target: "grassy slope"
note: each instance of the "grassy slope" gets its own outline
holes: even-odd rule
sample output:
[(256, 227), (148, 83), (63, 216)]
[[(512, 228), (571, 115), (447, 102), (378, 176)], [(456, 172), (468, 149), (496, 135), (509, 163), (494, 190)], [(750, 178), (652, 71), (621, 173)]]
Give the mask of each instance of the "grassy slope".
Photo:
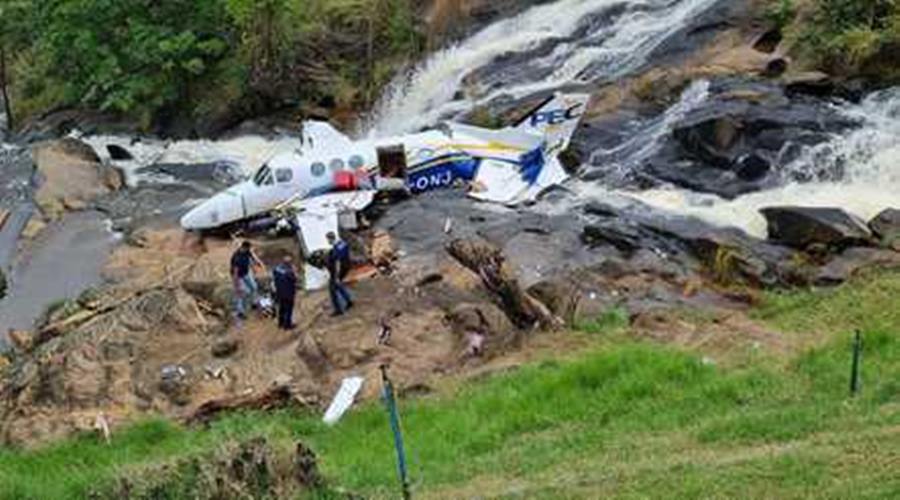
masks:
[[(416, 492), (425, 497), (522, 496), (532, 498), (582, 498), (615, 495), (626, 497), (755, 497), (896, 498), (900, 491), (900, 274), (890, 271), (835, 290), (772, 295), (755, 315), (788, 333), (817, 332), (816, 346), (787, 362), (762, 359), (751, 368), (725, 369), (703, 363), (698, 355), (632, 341), (618, 332), (616, 314), (585, 328), (597, 337), (596, 347), (571, 361), (548, 361), (427, 398), (402, 402), (404, 426)], [(223, 439), (263, 433), (283, 442), (292, 437), (304, 438), (320, 455), (320, 466), (333, 483), (373, 496), (394, 497), (396, 481), (392, 448), (383, 408), (372, 404), (353, 413), (332, 430), (311, 417), (288, 413), (232, 416), (201, 432), (188, 432), (156, 420), (117, 434), (112, 449), (83, 438), (37, 452), (0, 452), (0, 498), (60, 498), (80, 496), (87, 486), (103, 484), (120, 467), (135, 469), (176, 456), (215, 448)], [(862, 397), (848, 398), (849, 330), (860, 328), (866, 333)]]

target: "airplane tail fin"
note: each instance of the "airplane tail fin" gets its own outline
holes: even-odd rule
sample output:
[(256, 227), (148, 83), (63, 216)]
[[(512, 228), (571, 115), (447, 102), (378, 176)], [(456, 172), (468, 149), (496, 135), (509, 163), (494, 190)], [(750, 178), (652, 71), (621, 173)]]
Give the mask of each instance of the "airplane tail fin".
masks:
[(512, 128), (521, 131), (544, 136), (547, 141), (547, 153), (558, 153), (566, 149), (586, 109), (591, 96), (587, 94), (570, 94), (556, 93), (546, 99), (517, 122)]

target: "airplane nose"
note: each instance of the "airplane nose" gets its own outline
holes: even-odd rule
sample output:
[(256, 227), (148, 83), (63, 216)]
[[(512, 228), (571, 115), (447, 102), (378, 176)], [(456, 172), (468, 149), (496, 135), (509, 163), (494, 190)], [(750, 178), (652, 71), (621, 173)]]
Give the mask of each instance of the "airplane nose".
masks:
[(198, 229), (202, 229), (204, 226), (203, 220), (209, 218), (204, 216), (206, 211), (204, 204), (202, 204), (195, 207), (189, 211), (180, 219), (180, 223), (183, 229), (187, 230)]

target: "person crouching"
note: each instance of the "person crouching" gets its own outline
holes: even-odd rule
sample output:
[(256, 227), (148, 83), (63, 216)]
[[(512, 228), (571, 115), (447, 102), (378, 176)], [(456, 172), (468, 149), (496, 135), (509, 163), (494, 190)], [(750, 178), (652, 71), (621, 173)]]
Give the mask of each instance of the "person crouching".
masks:
[(277, 265), (272, 271), (275, 290), (275, 296), (277, 303), (277, 315), (279, 328), (286, 330), (293, 329), (295, 326), (293, 322), (293, 313), (297, 289), (297, 273), (290, 256), (285, 256), (282, 262)]

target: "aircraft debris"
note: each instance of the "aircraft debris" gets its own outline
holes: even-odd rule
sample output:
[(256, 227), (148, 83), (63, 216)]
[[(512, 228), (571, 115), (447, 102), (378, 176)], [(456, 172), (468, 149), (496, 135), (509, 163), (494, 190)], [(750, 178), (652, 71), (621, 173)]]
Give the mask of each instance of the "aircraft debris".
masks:
[(362, 387), (364, 380), (362, 377), (355, 376), (343, 379), (341, 385), (332, 402), (326, 411), (322, 421), (329, 425), (333, 425), (338, 422), (345, 412), (352, 406), (355, 397)]

